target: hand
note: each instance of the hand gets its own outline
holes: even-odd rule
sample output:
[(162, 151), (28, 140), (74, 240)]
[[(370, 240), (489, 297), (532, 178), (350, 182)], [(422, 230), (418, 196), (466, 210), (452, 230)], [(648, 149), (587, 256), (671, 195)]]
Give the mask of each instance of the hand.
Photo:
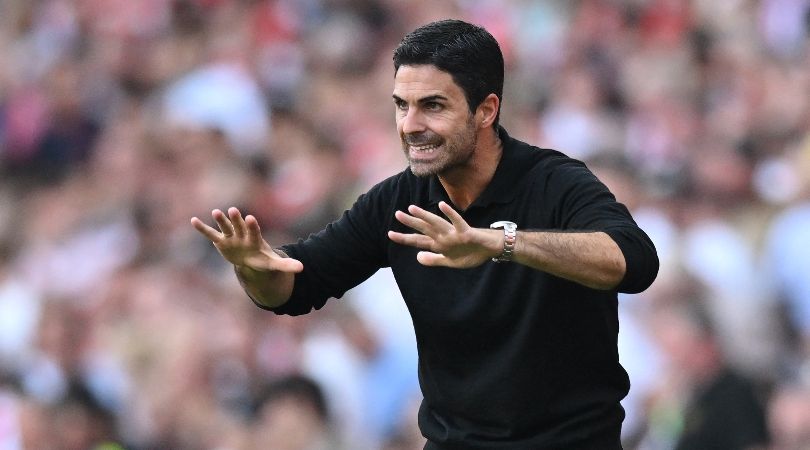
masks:
[(195, 216), (191, 220), (192, 226), (212, 242), (221, 255), (228, 261), (238, 267), (245, 267), (258, 271), (300, 272), (304, 269), (301, 262), (297, 260), (280, 256), (272, 248), (262, 237), (258, 222), (254, 216), (248, 215), (243, 219), (237, 207), (230, 207), (227, 215), (218, 209), (212, 210), (212, 216), (218, 226), (219, 230), (207, 225)]
[(395, 219), (422, 234), (407, 234), (389, 231), (388, 235), (391, 240), (397, 243), (430, 251), (420, 251), (417, 255), (418, 262), (427, 266), (443, 266), (457, 268), (469, 268), (479, 266), (487, 260), (500, 254), (503, 247), (503, 233), (496, 230), (474, 228), (469, 226), (455, 210), (445, 202), (439, 202), (439, 208), (447, 217), (449, 221), (414, 205), (408, 207), (409, 215), (399, 210), (395, 214)]

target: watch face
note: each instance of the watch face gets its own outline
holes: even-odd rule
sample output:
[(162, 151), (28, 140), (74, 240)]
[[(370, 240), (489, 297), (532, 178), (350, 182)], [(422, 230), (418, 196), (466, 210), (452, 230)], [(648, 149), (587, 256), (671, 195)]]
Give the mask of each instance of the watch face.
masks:
[(491, 228), (502, 228), (506, 230), (513, 231), (517, 230), (517, 226), (515, 222), (511, 222), (507, 220), (498, 220), (500, 221), (496, 222), (489, 226)]
[(511, 230), (516, 230), (517, 227), (515, 223), (510, 221), (498, 221), (491, 224), (489, 228), (496, 229), (502, 228), (506, 229)]

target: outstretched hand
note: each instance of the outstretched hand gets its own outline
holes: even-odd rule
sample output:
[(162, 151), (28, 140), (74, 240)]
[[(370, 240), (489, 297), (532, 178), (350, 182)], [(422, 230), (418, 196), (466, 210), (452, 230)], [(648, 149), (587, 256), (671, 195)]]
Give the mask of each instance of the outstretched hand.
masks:
[(459, 213), (444, 201), (439, 203), (439, 209), (446, 215), (446, 219), (414, 205), (408, 206), (408, 213), (397, 211), (394, 218), (420, 234), (409, 234), (389, 231), (388, 236), (393, 242), (422, 249), (417, 255), (418, 262), (427, 266), (443, 266), (455, 268), (468, 268), (475, 267), (500, 254), (503, 246), (503, 233), (496, 230), (474, 228), (469, 226)]
[(239, 209), (232, 207), (228, 209), (227, 215), (218, 209), (212, 210), (212, 216), (217, 225), (219, 230), (207, 225), (196, 217), (191, 218), (191, 223), (194, 228), (211, 241), (222, 256), (228, 261), (238, 267), (247, 267), (254, 270), (261, 271), (300, 272), (303, 268), (302, 262), (294, 259), (283, 257), (276, 253), (268, 243), (263, 239), (258, 222), (254, 216), (248, 215), (243, 219)]

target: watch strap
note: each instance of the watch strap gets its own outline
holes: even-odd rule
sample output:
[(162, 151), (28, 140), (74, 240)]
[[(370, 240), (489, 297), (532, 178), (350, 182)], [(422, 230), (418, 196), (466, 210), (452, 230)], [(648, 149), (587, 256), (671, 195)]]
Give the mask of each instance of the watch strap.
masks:
[(504, 233), (504, 241), (502, 253), (497, 256), (492, 258), (493, 261), (498, 262), (506, 262), (512, 260), (516, 242), (517, 226), (514, 222), (506, 221), (498, 221), (490, 225), (490, 228), (495, 229), (503, 229)]

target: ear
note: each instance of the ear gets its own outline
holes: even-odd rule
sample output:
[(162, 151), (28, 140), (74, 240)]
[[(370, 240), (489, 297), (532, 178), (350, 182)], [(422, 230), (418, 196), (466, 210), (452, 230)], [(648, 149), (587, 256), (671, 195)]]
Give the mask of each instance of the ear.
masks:
[(487, 128), (492, 126), (498, 114), (500, 105), (500, 101), (496, 94), (490, 93), (479, 105), (476, 110), (476, 122), (482, 128)]

